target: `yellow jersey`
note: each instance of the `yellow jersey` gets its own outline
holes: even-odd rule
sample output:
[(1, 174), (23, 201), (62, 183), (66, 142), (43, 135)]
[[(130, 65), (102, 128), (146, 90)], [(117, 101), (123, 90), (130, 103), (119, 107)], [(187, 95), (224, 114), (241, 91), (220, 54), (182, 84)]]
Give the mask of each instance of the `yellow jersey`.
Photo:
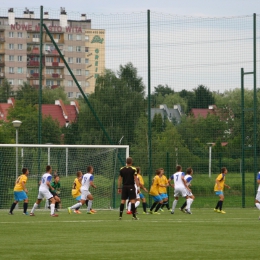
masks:
[(23, 175), (20, 175), (17, 179), (15, 183), (14, 190), (15, 191), (22, 191), (24, 190), (22, 184), (23, 183), (25, 184), (27, 181), (27, 176), (25, 174), (21, 174)]
[(72, 194), (73, 198), (75, 198), (81, 195), (80, 189), (81, 187), (81, 182), (77, 179), (79, 178), (75, 178), (72, 189)]
[[(160, 177), (159, 184), (162, 185), (166, 185), (168, 184), (168, 180), (165, 175), (163, 175)], [(160, 194), (164, 194), (167, 193), (167, 187), (163, 187), (159, 186), (159, 192)]]
[(215, 179), (219, 181), (219, 185), (216, 183), (215, 182), (214, 191), (219, 191), (218, 185), (219, 187), (220, 185), (220, 191), (223, 191), (225, 182), (225, 174), (221, 173), (222, 174), (219, 174), (217, 178)]
[(159, 195), (159, 190), (160, 178), (157, 174), (153, 179), (149, 194), (153, 196), (155, 196)]
[[(137, 177), (139, 181), (140, 187), (140, 188), (144, 186), (144, 182), (143, 177), (139, 174), (137, 174)], [(141, 188), (140, 191), (139, 193), (141, 193)]]

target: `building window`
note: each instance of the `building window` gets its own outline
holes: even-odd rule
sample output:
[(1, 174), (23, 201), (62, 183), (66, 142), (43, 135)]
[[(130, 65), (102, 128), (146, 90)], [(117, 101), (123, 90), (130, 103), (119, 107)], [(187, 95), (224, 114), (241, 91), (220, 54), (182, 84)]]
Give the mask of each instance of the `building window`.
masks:
[(85, 47), (85, 52), (89, 52), (89, 47)]
[(73, 98), (73, 92), (68, 92), (68, 98)]
[(9, 74), (14, 74), (14, 67), (9, 67)]
[(89, 59), (86, 58), (85, 60), (85, 64), (89, 64)]
[(46, 62), (48, 63), (52, 63), (54, 59), (52, 58), (54, 57), (46, 57)]
[(22, 50), (23, 48), (23, 44), (18, 44), (18, 50)]
[(73, 35), (72, 34), (68, 34), (68, 40), (73, 40)]
[(17, 73), (22, 74), (23, 72), (23, 68), (22, 67), (18, 67), (17, 69)]
[(8, 79), (8, 81), (10, 85), (14, 85), (14, 79)]
[(61, 35), (60, 34), (56, 34), (56, 39), (61, 39)]
[(77, 69), (76, 71), (76, 75), (81, 75), (81, 69)]
[(14, 48), (14, 44), (9, 44), (9, 49), (13, 50)]
[(23, 85), (23, 80), (22, 79), (18, 79), (18, 85)]
[(88, 76), (89, 74), (89, 70), (85, 70), (85, 75)]
[(14, 38), (14, 32), (9, 32), (9, 36), (10, 38)]
[(73, 81), (72, 80), (68, 80), (67, 85), (68, 87), (72, 87), (73, 85)]
[(72, 57), (68, 57), (68, 63), (73, 63), (73, 58)]
[(89, 81), (86, 81), (86, 87), (89, 87), (90, 85)]
[(87, 35), (85, 35), (85, 41), (88, 42), (89, 40), (89, 36)]
[(78, 98), (82, 97), (82, 94), (78, 92), (76, 94), (76, 98)]
[(14, 61), (14, 55), (9, 55), (9, 61)]
[(49, 74), (53, 74), (53, 69), (46, 69), (46, 74), (51, 75)]
[(33, 34), (33, 38), (40, 38), (40, 34)]
[(68, 46), (68, 50), (69, 52), (73, 52), (73, 46)]
[(18, 56), (18, 61), (21, 62), (22, 62), (22, 56)]
[(76, 46), (76, 52), (81, 52), (81, 46)]
[(81, 63), (81, 58), (76, 58), (76, 63), (79, 63), (77, 64)]
[(18, 32), (17, 34), (18, 38), (22, 38), (23, 37), (22, 32)]
[(81, 35), (76, 34), (78, 35), (76, 35), (76, 40), (81, 40), (82, 39)]
[(54, 81), (52, 80), (46, 80), (46, 85), (49, 86), (53, 86), (54, 85)]

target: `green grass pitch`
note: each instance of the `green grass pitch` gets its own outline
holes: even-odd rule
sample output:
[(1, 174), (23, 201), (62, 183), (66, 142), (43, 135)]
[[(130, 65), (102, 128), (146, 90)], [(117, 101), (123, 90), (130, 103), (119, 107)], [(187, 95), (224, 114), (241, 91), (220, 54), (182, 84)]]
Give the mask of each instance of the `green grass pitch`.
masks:
[(213, 212), (213, 208), (199, 209), (194, 208), (192, 215), (185, 214), (176, 209), (174, 216), (167, 212), (163, 212), (159, 215), (147, 215), (139, 214), (140, 221), (133, 221), (131, 216), (124, 212), (123, 220), (118, 221), (118, 210), (100, 210), (94, 215), (86, 215), (86, 209), (82, 209), (82, 215), (70, 214), (65, 210), (61, 210), (58, 218), (49, 217), (49, 210), (35, 210), (36, 217), (24, 216), (20, 210), (15, 210), (13, 215), (8, 215), (8, 210), (0, 210), (0, 259), (33, 259), (37, 260), (46, 259), (118, 259), (122, 260), (135, 259), (207, 259), (259, 259), (258, 249), (260, 220), (258, 220), (260, 212), (255, 208), (240, 209), (236, 208), (224, 208), (227, 213), (223, 214)]

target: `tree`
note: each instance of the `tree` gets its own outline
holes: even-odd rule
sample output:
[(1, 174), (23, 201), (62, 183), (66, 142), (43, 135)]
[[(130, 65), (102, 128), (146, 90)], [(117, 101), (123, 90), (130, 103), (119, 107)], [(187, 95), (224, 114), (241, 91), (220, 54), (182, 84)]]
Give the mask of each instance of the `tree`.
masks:
[(166, 84), (165, 86), (161, 85), (159, 85), (153, 89), (155, 89), (155, 90), (153, 94), (156, 95), (162, 94), (160, 95), (164, 96), (172, 94), (174, 94), (174, 90), (172, 89)]
[(42, 103), (45, 104), (54, 104), (55, 102), (55, 100), (57, 100), (61, 99), (65, 104), (69, 104), (68, 98), (67, 95), (64, 90), (64, 87), (59, 87), (54, 89), (44, 88), (42, 92)]
[(26, 104), (29, 104), (34, 105), (39, 103), (38, 96), (38, 90), (30, 85), (29, 83), (25, 82), (23, 82), (23, 83), (18, 89), (16, 92), (16, 99), (19, 100), (24, 100)]
[(199, 85), (195, 90), (194, 88), (195, 98), (195, 99), (188, 102), (192, 102), (191, 104), (192, 108), (208, 108), (209, 105), (211, 105), (215, 104), (215, 100), (213, 95), (208, 88), (202, 85)]
[(0, 103), (6, 103), (9, 97), (14, 96), (14, 93), (13, 88), (9, 83), (7, 80), (8, 79), (4, 79), (1, 85), (0, 86)]

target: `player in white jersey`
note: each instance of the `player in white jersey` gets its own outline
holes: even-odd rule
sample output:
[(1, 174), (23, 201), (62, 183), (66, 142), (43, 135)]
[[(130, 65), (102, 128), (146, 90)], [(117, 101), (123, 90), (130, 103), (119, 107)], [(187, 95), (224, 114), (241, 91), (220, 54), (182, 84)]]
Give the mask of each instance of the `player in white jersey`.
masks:
[[(135, 185), (136, 195), (135, 210), (137, 210), (137, 208), (140, 204), (140, 187), (139, 190), (137, 186), (135, 183), (134, 187)], [(127, 207), (128, 211), (127, 209), (127, 214), (132, 214), (131, 209), (131, 204), (132, 203), (128, 202)]]
[[(260, 172), (258, 172), (257, 177), (258, 188), (255, 200), (255, 205), (260, 211)], [(260, 217), (259, 215), (259, 219), (260, 221)]]
[(30, 216), (35, 216), (34, 212), (35, 210), (41, 202), (43, 198), (50, 201), (51, 203), (50, 207), (51, 209), (51, 216), (54, 217), (58, 217), (58, 215), (54, 213), (55, 209), (55, 202), (56, 202), (53, 196), (49, 190), (49, 189), (54, 190), (50, 183), (51, 183), (52, 175), (51, 176), (52, 171), (52, 167), (49, 165), (47, 165), (46, 168), (46, 173), (42, 176), (39, 188), (38, 198), (31, 211)]
[[(184, 203), (180, 209), (181, 211), (185, 213), (192, 214), (190, 210), (191, 205), (193, 202), (195, 198), (194, 194), (193, 196), (191, 189), (189, 192), (188, 190), (187, 196), (188, 194), (188, 198)], [(192, 168), (188, 167), (190, 168), (187, 168), (185, 177), (184, 178), (188, 187), (190, 188), (192, 179), (193, 172)]]
[(91, 186), (94, 188), (96, 188), (96, 186), (93, 181), (94, 179), (93, 172), (94, 170), (92, 166), (88, 166), (87, 169), (87, 173), (83, 175), (81, 183), (82, 184), (80, 189), (81, 193), (81, 198), (80, 202), (70, 207), (68, 207), (68, 211), (71, 215), (71, 210), (74, 209), (80, 208), (81, 206), (85, 204), (86, 200), (88, 200), (88, 203), (87, 214), (93, 214), (95, 213), (91, 211), (93, 201), (93, 197), (89, 190), (90, 186)]
[[(185, 174), (186, 173), (182, 172), (182, 168), (179, 164), (178, 166), (177, 164), (176, 169), (177, 172), (172, 175), (169, 180), (169, 184), (173, 187), (174, 187), (174, 200), (172, 206), (171, 214), (174, 214), (174, 211), (178, 201), (179, 196), (186, 197), (184, 198), (188, 199), (188, 193), (190, 190), (188, 187), (184, 178)], [(174, 184), (171, 184), (171, 181), (174, 181)]]

